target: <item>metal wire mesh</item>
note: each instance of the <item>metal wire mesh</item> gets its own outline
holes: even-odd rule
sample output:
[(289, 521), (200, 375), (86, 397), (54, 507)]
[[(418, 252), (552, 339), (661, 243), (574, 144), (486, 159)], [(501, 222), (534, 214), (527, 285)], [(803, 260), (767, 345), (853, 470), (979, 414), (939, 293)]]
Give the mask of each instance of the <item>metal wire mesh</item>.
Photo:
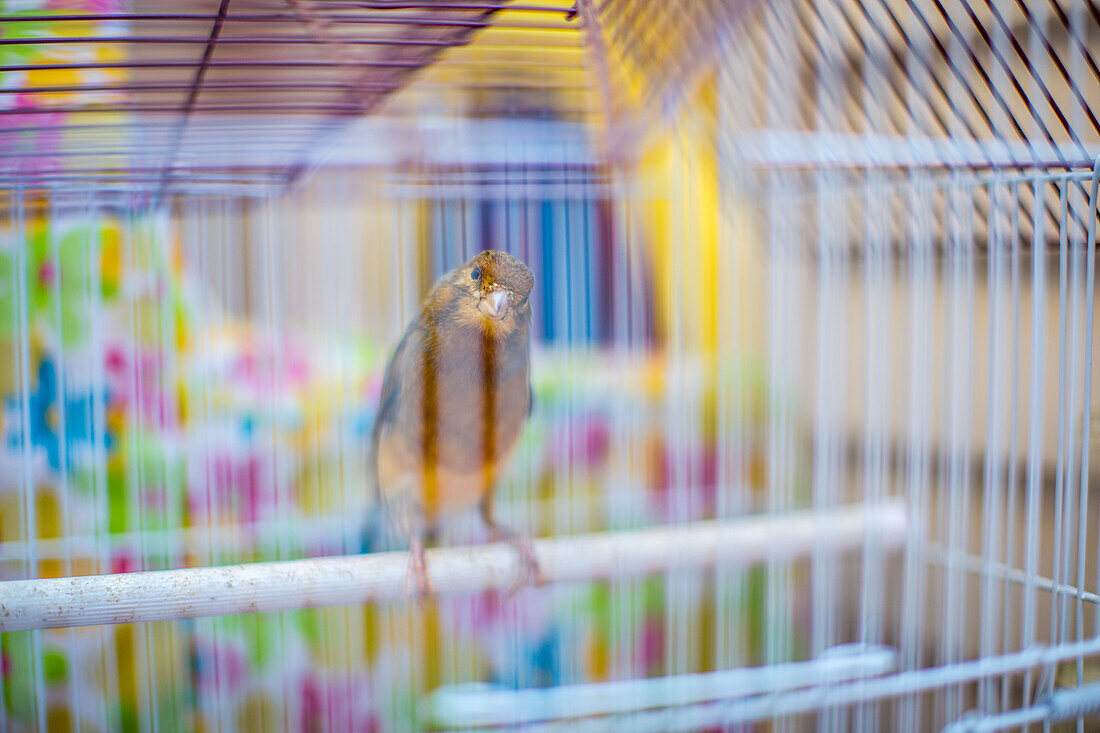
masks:
[[(619, 730), (994, 730), (1095, 722), (1100, 573), (1092, 451), (1093, 299), (1100, 147), (1099, 8), (1082, 2), (785, 0), (474, 2), (67, 2), (0, 4), (0, 576), (13, 581), (323, 558), (330, 570), (358, 551), (370, 472), (367, 450), (385, 358), (436, 277), (485, 248), (505, 249), (531, 266), (534, 411), (499, 493), (501, 518), (563, 551), (611, 529), (622, 554), (665, 525), (704, 533), (732, 525), (755, 550), (742, 557), (686, 553), (639, 577), (605, 558), (574, 556), (571, 579), (506, 597), (481, 587), (414, 606), (401, 600), (318, 608), (297, 597), (306, 581), (277, 575), (281, 610), (233, 616), (203, 614), (217, 602), (163, 583), (163, 600), (192, 605), (135, 623), (52, 629), (14, 625), (25, 586), (0, 584), (0, 630), (1, 643), (4, 693), (0, 729)], [(445, 529), (444, 548), (484, 539), (473, 516)], [(59, 610), (72, 625), (77, 597), (61, 594)]]
[[(9, 182), (23, 185), (81, 183), (90, 179), (118, 183), (132, 191), (151, 189), (158, 198), (177, 187), (236, 182), (280, 185), (291, 182), (313, 163), (312, 155), (356, 117), (375, 111), (453, 49), (467, 45), (472, 33), (492, 25), (494, 32), (535, 32), (547, 37), (525, 47), (527, 66), (581, 67), (580, 61), (553, 59), (579, 44), (575, 24), (565, 22), (565, 5), (517, 5), (508, 12), (512, 19), (489, 21), (503, 3), (326, 4), (309, 1), (289, 3), (212, 3), (108, 5), (107, 12), (30, 10), (6, 14), (2, 72), (6, 79), (0, 132), (6, 140), (3, 172)], [(403, 96), (418, 114), (447, 113), (469, 93), (491, 97), (501, 88), (505, 96), (523, 93), (522, 74), (502, 84), (491, 33), (475, 55), (448, 57), (445, 66), (468, 81), (422, 82)]]

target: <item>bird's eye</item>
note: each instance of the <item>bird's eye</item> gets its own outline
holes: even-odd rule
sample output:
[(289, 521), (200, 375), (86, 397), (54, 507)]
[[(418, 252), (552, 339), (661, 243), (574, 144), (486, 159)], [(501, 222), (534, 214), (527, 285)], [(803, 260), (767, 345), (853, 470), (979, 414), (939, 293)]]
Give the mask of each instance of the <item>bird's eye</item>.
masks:
[(472, 280), (476, 280), (480, 279), (482, 273), (480, 267), (476, 267), (472, 269), (470, 276)]

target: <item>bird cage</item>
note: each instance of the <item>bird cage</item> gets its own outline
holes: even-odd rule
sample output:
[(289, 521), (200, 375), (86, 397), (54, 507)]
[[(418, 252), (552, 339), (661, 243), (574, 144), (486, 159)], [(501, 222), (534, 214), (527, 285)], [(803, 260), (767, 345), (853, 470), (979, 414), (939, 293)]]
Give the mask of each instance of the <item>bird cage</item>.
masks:
[[(1094, 262), (1100, 170), (1100, 12), (1092, 2), (777, 0), (210, 1), (0, 0), (0, 731), (992, 730), (1095, 726), (1100, 702), (1100, 498), (1091, 490)], [(368, 552), (363, 539), (373, 484), (370, 445), (387, 358), (436, 278), (487, 248), (511, 252), (531, 268), (531, 413), (496, 495), (498, 517), (533, 539), (545, 583), (507, 594), (519, 560), (471, 515), (449, 522), (426, 558), (435, 593), (419, 604), (408, 596), (408, 552)]]

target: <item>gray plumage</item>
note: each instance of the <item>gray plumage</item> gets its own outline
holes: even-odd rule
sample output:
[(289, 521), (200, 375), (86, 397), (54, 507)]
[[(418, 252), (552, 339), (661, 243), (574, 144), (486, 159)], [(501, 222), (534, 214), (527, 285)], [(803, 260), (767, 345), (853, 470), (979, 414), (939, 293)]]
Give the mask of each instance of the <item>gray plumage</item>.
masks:
[(432, 538), (441, 522), (478, 505), (494, 539), (510, 541), (521, 554), (524, 582), (537, 574), (537, 565), (527, 542), (493, 519), (492, 490), (512, 455), (532, 404), (529, 370), (530, 293), (534, 283), (532, 273), (520, 260), (504, 252), (484, 251), (437, 282), (396, 347), (386, 369), (372, 443), (378, 505), (384, 511), (389, 527), (408, 539), (412, 553), (412, 574), (421, 597), (431, 590), (423, 564), (423, 540)]

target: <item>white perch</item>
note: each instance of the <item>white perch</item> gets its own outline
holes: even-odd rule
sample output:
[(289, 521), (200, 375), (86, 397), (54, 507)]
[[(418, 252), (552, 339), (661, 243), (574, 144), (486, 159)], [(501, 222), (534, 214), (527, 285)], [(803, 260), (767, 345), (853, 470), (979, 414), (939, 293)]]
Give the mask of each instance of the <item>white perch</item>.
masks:
[[(0, 582), (0, 631), (112, 624), (402, 600), (407, 597), (408, 554), (404, 552), (385, 553), (118, 574)], [(539, 539), (533, 543), (546, 583), (558, 583), (635, 576), (657, 572), (711, 566), (731, 568), (801, 557), (821, 548), (832, 551), (862, 547), (870, 538), (883, 550), (896, 548), (904, 542), (907, 528), (905, 505), (898, 499), (870, 505), (858, 505), (817, 512), (797, 512), (633, 530)], [(437, 594), (457, 594), (510, 587), (519, 570), (517, 554), (507, 545), (489, 544), (429, 550), (426, 554), (428, 572)]]
[(662, 708), (674, 708), (720, 700), (737, 700), (878, 676), (894, 671), (898, 654), (887, 646), (851, 644), (831, 648), (814, 660), (673, 676), (585, 683), (548, 687), (518, 689), (483, 683), (463, 683), (436, 689), (428, 699), (428, 709), (432, 720), (441, 727), (510, 727), (548, 721), (615, 715)]

